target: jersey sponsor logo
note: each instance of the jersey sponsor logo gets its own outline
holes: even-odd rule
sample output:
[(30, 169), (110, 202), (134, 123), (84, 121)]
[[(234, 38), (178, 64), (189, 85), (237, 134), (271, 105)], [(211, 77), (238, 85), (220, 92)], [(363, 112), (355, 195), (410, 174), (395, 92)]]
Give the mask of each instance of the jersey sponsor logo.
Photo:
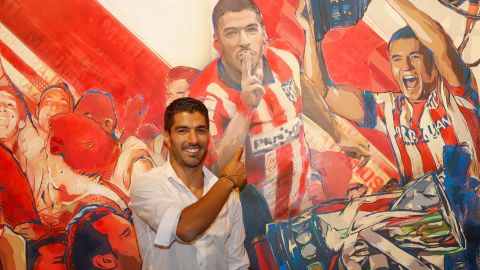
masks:
[(299, 96), (300, 96), (300, 92), (295, 82), (292, 78), (288, 79), (288, 80), (281, 84), (281, 88), (289, 100), (295, 103), (298, 102)]
[(441, 134), (441, 131), (451, 126), (451, 119), (445, 114), (443, 117), (436, 121), (425, 126), (420, 128), (420, 135), (414, 130), (407, 127), (403, 125), (395, 128), (395, 135), (396, 137), (400, 136), (405, 143), (405, 145), (413, 145), (418, 142), (422, 142), (427, 143), (434, 139), (438, 138)]
[(302, 124), (300, 118), (296, 118), (278, 127), (272, 129), (268, 131), (256, 135), (252, 135), (251, 140), (252, 151), (253, 155), (262, 155), (275, 149), (279, 147), (287, 144), (299, 138), (299, 136)]

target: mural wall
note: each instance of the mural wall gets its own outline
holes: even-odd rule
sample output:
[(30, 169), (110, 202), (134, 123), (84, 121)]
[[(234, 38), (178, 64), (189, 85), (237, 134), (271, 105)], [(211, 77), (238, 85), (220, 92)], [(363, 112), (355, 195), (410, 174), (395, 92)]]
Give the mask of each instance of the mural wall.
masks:
[(247, 236), (245, 243), (253, 269), (477, 269), (480, 264), (479, 194), (480, 110), (477, 81), (480, 73), (479, 1), (415, 0), (256, 0), (261, 17), (249, 9), (212, 17), (217, 0), (152, 1), (2, 0), (0, 10), (0, 269), (141, 269), (142, 261), (128, 204), (131, 183), (136, 175), (166, 162), (168, 154), (163, 142), (163, 110), (173, 99), (189, 96), (202, 100), (209, 110), (210, 130), (213, 142), (205, 164), (217, 173), (239, 144), (244, 146), (249, 185), (240, 193)]

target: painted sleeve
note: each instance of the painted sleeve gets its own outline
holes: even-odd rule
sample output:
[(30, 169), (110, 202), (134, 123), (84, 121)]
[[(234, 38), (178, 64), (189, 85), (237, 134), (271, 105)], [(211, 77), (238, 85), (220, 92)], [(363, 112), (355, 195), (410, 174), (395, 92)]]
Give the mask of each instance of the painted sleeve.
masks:
[(444, 84), (451, 94), (463, 97), (472, 102), (478, 106), (479, 101), (478, 100), (478, 90), (475, 90), (472, 85), (473, 75), (470, 69), (466, 65), (461, 58), (461, 56), (457, 53), (456, 57), (459, 58), (460, 65), (461, 71), (465, 74), (464, 78), (466, 78), (464, 80), (459, 87), (454, 87), (448, 84), (448, 83), (443, 77), (443, 82)]
[(377, 107), (379, 106), (376, 102), (374, 95), (370, 92), (366, 91), (363, 91), (362, 96), (363, 94), (364, 112), (364, 121), (362, 122), (357, 122), (356, 124), (361, 127), (369, 128), (374, 129), (377, 125), (377, 118), (379, 115), (378, 111), (381, 109)]

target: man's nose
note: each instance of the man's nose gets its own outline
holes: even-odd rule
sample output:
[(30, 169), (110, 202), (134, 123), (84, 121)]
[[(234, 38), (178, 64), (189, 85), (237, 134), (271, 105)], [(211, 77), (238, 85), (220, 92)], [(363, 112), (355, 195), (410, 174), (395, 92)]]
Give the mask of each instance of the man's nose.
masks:
[(410, 57), (406, 57), (402, 59), (401, 66), (402, 70), (410, 70), (412, 67), (411, 62), (409, 58)]
[(193, 128), (189, 133), (189, 141), (192, 143), (197, 143), (198, 141), (198, 137), (197, 133)]
[(244, 47), (248, 47), (251, 43), (250, 39), (245, 30), (242, 29), (240, 32), (240, 43), (239, 41), (240, 46)]

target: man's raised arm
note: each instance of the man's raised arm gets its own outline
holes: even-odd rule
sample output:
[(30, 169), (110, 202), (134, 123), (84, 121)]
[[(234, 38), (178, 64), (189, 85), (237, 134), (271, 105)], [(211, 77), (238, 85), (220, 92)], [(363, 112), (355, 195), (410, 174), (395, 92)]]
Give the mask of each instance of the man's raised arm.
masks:
[[(300, 24), (304, 28), (305, 34), (305, 46), (303, 63), (305, 75), (311, 79), (316, 89), (334, 113), (346, 119), (358, 122), (363, 122), (364, 118), (364, 113), (363, 94), (361, 89), (352, 86), (344, 85), (336, 85), (331, 82), (324, 60), (321, 48), (321, 41), (316, 41), (311, 13), (305, 0), (301, 0), (296, 11), (296, 17)], [(307, 13), (309, 18), (304, 17)]]

